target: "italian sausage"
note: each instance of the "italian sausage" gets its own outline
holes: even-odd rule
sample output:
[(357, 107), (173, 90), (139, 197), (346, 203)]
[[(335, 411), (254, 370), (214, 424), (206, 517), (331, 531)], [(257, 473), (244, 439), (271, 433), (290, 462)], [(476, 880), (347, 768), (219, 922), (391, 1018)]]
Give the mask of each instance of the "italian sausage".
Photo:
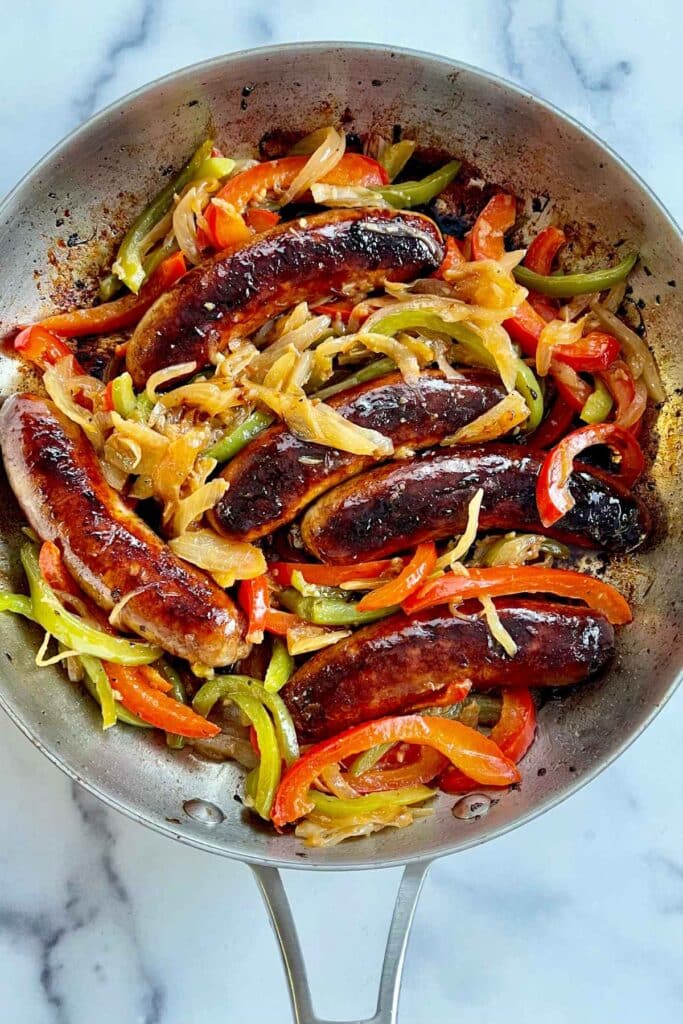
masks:
[[(299, 439), (282, 426), (274, 426), (262, 433), (227, 465), (222, 474), (229, 483), (229, 489), (210, 515), (214, 527), (229, 538), (254, 540), (272, 532), (278, 527), (293, 520), (300, 510), (325, 491), (373, 464), (373, 458), (354, 455)], [(327, 402), (353, 423), (374, 429), (391, 438), (396, 448), (403, 446), (422, 448), (438, 442), (460, 427), (472, 421), (503, 398), (504, 391), (498, 378), (483, 372), (468, 372), (460, 379), (448, 381), (438, 372), (423, 373), (415, 383), (406, 383), (398, 372), (331, 397)]]
[(146, 524), (128, 508), (118, 494), (106, 482), (95, 453), (77, 426), (65, 418), (47, 399), (27, 394), (11, 396), (0, 410), (0, 438), (6, 471), (12, 488), (33, 530), (41, 539), (57, 542), (68, 570), (85, 593), (108, 612), (128, 594), (133, 595), (120, 609), (119, 619), (125, 629), (138, 634), (180, 658), (210, 666), (229, 665), (248, 652), (242, 615), (223, 591), (207, 575), (176, 557)]
[(495, 602), (502, 622), (519, 647), (516, 655), (510, 658), (491, 635), (484, 618), (475, 612), (466, 618), (451, 615), (445, 607), (427, 610), (410, 618), (400, 613), (372, 624), (317, 654), (299, 668), (281, 694), (290, 711), (301, 740), (321, 740), (359, 722), (448, 701), (449, 686), (470, 679), (478, 689), (500, 686), (561, 686), (578, 683), (603, 667), (613, 654), (614, 630), (605, 617), (585, 607), (508, 599)]
[(469, 502), (480, 487), (484, 492), (478, 524), (482, 530), (531, 530), (584, 546), (622, 552), (636, 548), (648, 533), (647, 517), (639, 502), (598, 471), (575, 471), (569, 487), (577, 504), (549, 531), (539, 521), (535, 493), (536, 483), (544, 455), (512, 444), (455, 448), (444, 452), (382, 466), (343, 484), (326, 494), (304, 514), (300, 532), (307, 548), (323, 562), (344, 563), (381, 557), (411, 547), (422, 540), (445, 538), (462, 532), (467, 522)]
[(189, 272), (152, 306), (135, 330), (127, 351), (127, 367), (136, 385), (141, 388), (153, 372), (167, 366), (192, 361), (201, 367), (234, 339), (248, 336), (271, 318), (303, 300), (316, 302), (333, 293), (351, 290), (368, 292), (387, 280), (400, 281), (431, 273), (440, 263), (445, 252), (441, 234), (435, 224), (423, 215), (389, 210), (354, 210), (325, 212), (279, 225), (231, 252), (223, 252)]

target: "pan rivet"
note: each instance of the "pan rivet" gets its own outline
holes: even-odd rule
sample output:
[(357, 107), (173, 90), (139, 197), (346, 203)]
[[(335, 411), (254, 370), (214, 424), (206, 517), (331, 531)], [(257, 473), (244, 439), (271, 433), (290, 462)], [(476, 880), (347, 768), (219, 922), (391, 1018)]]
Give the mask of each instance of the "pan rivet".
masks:
[(474, 793), (466, 796), (457, 801), (452, 808), (452, 812), (454, 816), (460, 819), (467, 820), (475, 819), (485, 815), (489, 810), (491, 806), (491, 800), (486, 794)]
[(225, 816), (219, 807), (214, 804), (199, 798), (193, 798), (184, 802), (183, 807), (186, 814), (190, 817), (205, 825), (212, 826), (219, 824), (224, 820)]

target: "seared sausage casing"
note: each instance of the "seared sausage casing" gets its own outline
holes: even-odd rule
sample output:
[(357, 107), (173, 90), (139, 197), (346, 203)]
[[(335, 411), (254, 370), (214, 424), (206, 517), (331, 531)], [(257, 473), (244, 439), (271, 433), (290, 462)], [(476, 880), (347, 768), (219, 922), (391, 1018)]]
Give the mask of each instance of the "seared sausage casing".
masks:
[(507, 599), (495, 601), (502, 623), (519, 647), (515, 657), (507, 656), (472, 603), (461, 608), (473, 607), (472, 617), (452, 616), (446, 606), (421, 612), (410, 618), (400, 613), (375, 623), (313, 656), (298, 670), (281, 693), (291, 713), (301, 740), (321, 740), (361, 722), (446, 701), (449, 685), (470, 679), (478, 689), (502, 686), (561, 686), (580, 682), (604, 666), (613, 654), (614, 630), (605, 617), (585, 607), (546, 602)]
[[(358, 456), (299, 439), (282, 426), (274, 426), (262, 433), (228, 464), (222, 474), (229, 484), (229, 489), (210, 515), (216, 530), (233, 539), (252, 540), (273, 532), (278, 527), (293, 520), (300, 510), (325, 491), (373, 464), (373, 458)], [(448, 381), (438, 372), (423, 373), (415, 383), (406, 383), (398, 372), (343, 392), (327, 401), (352, 423), (377, 430), (391, 439), (395, 447), (421, 448), (434, 444), (476, 418), (504, 398), (504, 391), (499, 379), (482, 371), (470, 371), (460, 379)]]
[(386, 280), (397, 281), (409, 280), (437, 269), (445, 253), (442, 237), (434, 223), (423, 215), (400, 211), (353, 209), (327, 212), (285, 223), (251, 240), (235, 251), (221, 253), (192, 270), (155, 303), (140, 322), (128, 346), (126, 362), (136, 386), (142, 387), (153, 372), (171, 365), (193, 361), (201, 368), (233, 339), (247, 337), (268, 320), (304, 299), (311, 303), (348, 288), (366, 293)]
[(345, 563), (382, 557), (409, 548), (423, 540), (445, 538), (463, 532), (467, 522), (469, 503), (480, 487), (484, 492), (479, 519), (479, 530), (532, 530), (585, 546), (599, 547), (609, 551), (628, 551), (640, 545), (648, 531), (647, 516), (637, 501), (600, 472), (574, 471), (569, 485), (576, 504), (551, 530), (544, 529), (538, 517), (535, 489), (544, 454), (514, 445), (466, 446), (377, 468), (333, 489), (306, 512), (300, 529), (306, 547), (323, 562)]
[(119, 618), (123, 626), (181, 658), (211, 666), (229, 665), (248, 652), (243, 617), (225, 593), (204, 573), (176, 557), (105, 481), (95, 453), (77, 426), (65, 418), (49, 400), (25, 394), (9, 397), (0, 412), (0, 441), (9, 482), (32, 528), (41, 539), (58, 543), (67, 569), (88, 596), (107, 611), (128, 594), (134, 594), (122, 607)]

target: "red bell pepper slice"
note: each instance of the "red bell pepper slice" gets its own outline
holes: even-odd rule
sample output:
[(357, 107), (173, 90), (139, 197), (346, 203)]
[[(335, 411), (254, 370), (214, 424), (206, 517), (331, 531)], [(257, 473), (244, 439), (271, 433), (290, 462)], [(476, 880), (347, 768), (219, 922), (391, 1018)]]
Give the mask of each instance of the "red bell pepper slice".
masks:
[(599, 374), (616, 403), (615, 423), (626, 429), (631, 429), (637, 426), (645, 411), (647, 403), (647, 391), (643, 382), (634, 380), (633, 375), (627, 363), (622, 360), (618, 360)]
[(550, 374), (553, 378), (559, 395), (577, 412), (581, 412), (586, 402), (592, 393), (592, 389), (570, 366), (553, 358), (551, 361)]
[(513, 340), (519, 344), (524, 354), (530, 357), (535, 356), (539, 337), (547, 322), (536, 311), (526, 299), (517, 309), (514, 317), (504, 321), (503, 325)]
[(398, 576), (385, 584), (363, 596), (358, 605), (360, 611), (378, 610), (400, 604), (422, 584), (432, 571), (437, 560), (436, 548), (434, 542), (424, 542), (418, 545), (414, 555)]
[(552, 226), (542, 230), (529, 245), (523, 262), (526, 267), (535, 272), (544, 276), (550, 275), (557, 252), (566, 244), (566, 235), (561, 229)]
[(66, 337), (75, 337), (93, 334), (107, 333), (133, 326), (138, 323), (144, 314), (162, 293), (166, 291), (181, 277), (186, 273), (187, 267), (182, 253), (176, 253), (161, 263), (149, 280), (141, 289), (138, 295), (130, 294), (114, 301), (90, 308), (73, 310), (67, 313), (57, 314), (41, 321), (41, 327), (53, 330)]
[(471, 235), (471, 251), (473, 260), (487, 259), (498, 260), (502, 257), (505, 251), (504, 238), (505, 233), (514, 226), (517, 212), (516, 201), (513, 195), (501, 193), (494, 196), (486, 205), (477, 218), (473, 227)]
[(269, 571), (276, 582), (284, 586), (290, 586), (292, 582), (292, 576), (294, 572), (300, 572), (307, 583), (323, 586), (338, 586), (344, 583), (358, 580), (375, 579), (390, 571), (403, 561), (399, 559), (386, 559), (351, 565), (328, 565), (309, 563), (301, 563), (273, 562), (269, 567)]
[(302, 620), (298, 618), (295, 614), (269, 607), (266, 612), (264, 623), (264, 627), (266, 631), (276, 635), (286, 637), (288, 632), (294, 627), (302, 624)]
[(39, 567), (41, 574), (50, 587), (56, 590), (87, 600), (71, 575), (66, 570), (59, 547), (53, 541), (46, 541), (41, 544), (39, 555)]
[(445, 276), (446, 272), (451, 270), (465, 262), (465, 257), (456, 239), (450, 235), (445, 236), (446, 252), (444, 259), (438, 269), (430, 276), (437, 279), (445, 280)]
[[(555, 258), (559, 250), (566, 242), (566, 237), (563, 231), (551, 226), (541, 231), (531, 243), (524, 258), (524, 266), (539, 274), (546, 276), (550, 275)], [(557, 303), (547, 297), (531, 291), (527, 301), (546, 322), (554, 319), (557, 315)]]
[(501, 754), (497, 745), (477, 731), (457, 721), (431, 716), (408, 715), (381, 719), (351, 728), (332, 738), (314, 745), (286, 771), (277, 791), (271, 815), (276, 826), (281, 827), (305, 815), (312, 807), (307, 791), (326, 766), (334, 764), (379, 744), (399, 741), (429, 746), (441, 753), (482, 785), (504, 785), (519, 781), (520, 775), (513, 763)]
[(356, 304), (353, 302), (345, 300), (340, 300), (332, 302), (319, 304), (310, 309), (316, 315), (327, 315), (333, 318), (338, 317), (344, 325), (350, 321), (351, 314)]
[(574, 342), (556, 346), (552, 351), (552, 358), (569, 366), (577, 372), (595, 372), (607, 369), (620, 356), (620, 345), (616, 338), (606, 333), (599, 331), (593, 331)]
[(204, 211), (204, 229), (208, 243), (213, 249), (220, 251), (237, 246), (251, 238), (253, 233), (242, 215), (211, 200)]
[[(231, 204), (237, 212), (243, 212), (252, 201), (273, 192), (284, 193), (308, 161), (308, 156), (291, 156), (258, 164), (228, 180), (216, 196)], [(387, 173), (378, 162), (361, 154), (345, 153), (337, 165), (320, 180), (324, 183), (341, 186), (380, 186), (388, 183)]]
[(144, 674), (136, 671), (130, 671), (128, 667), (102, 662), (113, 689), (120, 695), (122, 705), (147, 723), (170, 733), (190, 738), (211, 738), (221, 732), (220, 727), (199, 715), (190, 707), (168, 696), (158, 688), (150, 685)]
[[(518, 763), (532, 744), (536, 728), (536, 711), (534, 701), (528, 688), (517, 688), (503, 690), (503, 700), (500, 717), (489, 736), (499, 747), (505, 756)], [(457, 768), (450, 768), (444, 772), (439, 781), (439, 787), (447, 793), (459, 793), (471, 791), (476, 784)]]
[(448, 762), (447, 758), (440, 752), (428, 746), (422, 746), (418, 748), (418, 757), (411, 762), (395, 767), (372, 769), (356, 777), (346, 779), (360, 793), (380, 792), (410, 786), (421, 785), (431, 782), (444, 768)]
[(615, 451), (620, 460), (619, 477), (626, 487), (631, 487), (644, 468), (644, 458), (641, 448), (632, 433), (615, 423), (599, 423), (581, 427), (565, 437), (546, 457), (538, 477), (536, 489), (536, 500), (541, 521), (546, 528), (554, 524), (574, 506), (574, 500), (569, 489), (569, 481), (574, 468), (574, 458), (587, 448), (600, 444), (606, 444)]
[(244, 214), (244, 218), (248, 226), (256, 233), (261, 233), (266, 231), (277, 225), (281, 219), (280, 215), (274, 211), (263, 208), (253, 207), (246, 210)]
[[(43, 371), (61, 359), (73, 355), (72, 351), (63, 341), (40, 324), (36, 324), (25, 328), (18, 333), (14, 340), (14, 349), (26, 360), (31, 362)], [(74, 367), (75, 373), (80, 374), (85, 373), (74, 358)]]
[(531, 434), (527, 440), (529, 447), (538, 450), (552, 447), (563, 437), (575, 417), (575, 408), (566, 402), (562, 395), (558, 394), (550, 411), (538, 428)]
[(247, 641), (252, 642), (260, 642), (261, 636), (265, 628), (266, 617), (269, 607), (269, 589), (267, 575), (263, 575), (250, 579), (241, 581), (238, 590), (238, 603), (248, 617)]
[(631, 622), (632, 616), (628, 603), (616, 589), (603, 581), (582, 573), (570, 570), (548, 568), (541, 566), (516, 566), (512, 567), (470, 568), (467, 576), (448, 574), (436, 579), (428, 581), (404, 603), (403, 608), (408, 615), (428, 608), (453, 601), (462, 601), (488, 596), (493, 598), (521, 594), (546, 593), (583, 601), (591, 608), (603, 614), (615, 625)]

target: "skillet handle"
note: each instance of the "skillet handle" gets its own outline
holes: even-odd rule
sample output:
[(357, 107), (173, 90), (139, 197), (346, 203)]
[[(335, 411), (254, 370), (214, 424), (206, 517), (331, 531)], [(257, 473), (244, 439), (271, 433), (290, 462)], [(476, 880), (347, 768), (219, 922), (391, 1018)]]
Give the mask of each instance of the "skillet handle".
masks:
[[(324, 1021), (316, 1016), (313, 1007), (304, 959), (291, 909), (278, 868), (255, 865), (251, 864), (252, 869), (271, 920), (278, 941), (289, 988), (295, 1024), (342, 1024), (342, 1022)], [(372, 1018), (362, 1021), (352, 1021), (347, 1024), (396, 1024), (401, 981), (408, 939), (418, 899), (431, 862), (427, 860), (405, 866), (397, 894), (393, 915), (389, 930), (381, 975), (376, 1011)]]

